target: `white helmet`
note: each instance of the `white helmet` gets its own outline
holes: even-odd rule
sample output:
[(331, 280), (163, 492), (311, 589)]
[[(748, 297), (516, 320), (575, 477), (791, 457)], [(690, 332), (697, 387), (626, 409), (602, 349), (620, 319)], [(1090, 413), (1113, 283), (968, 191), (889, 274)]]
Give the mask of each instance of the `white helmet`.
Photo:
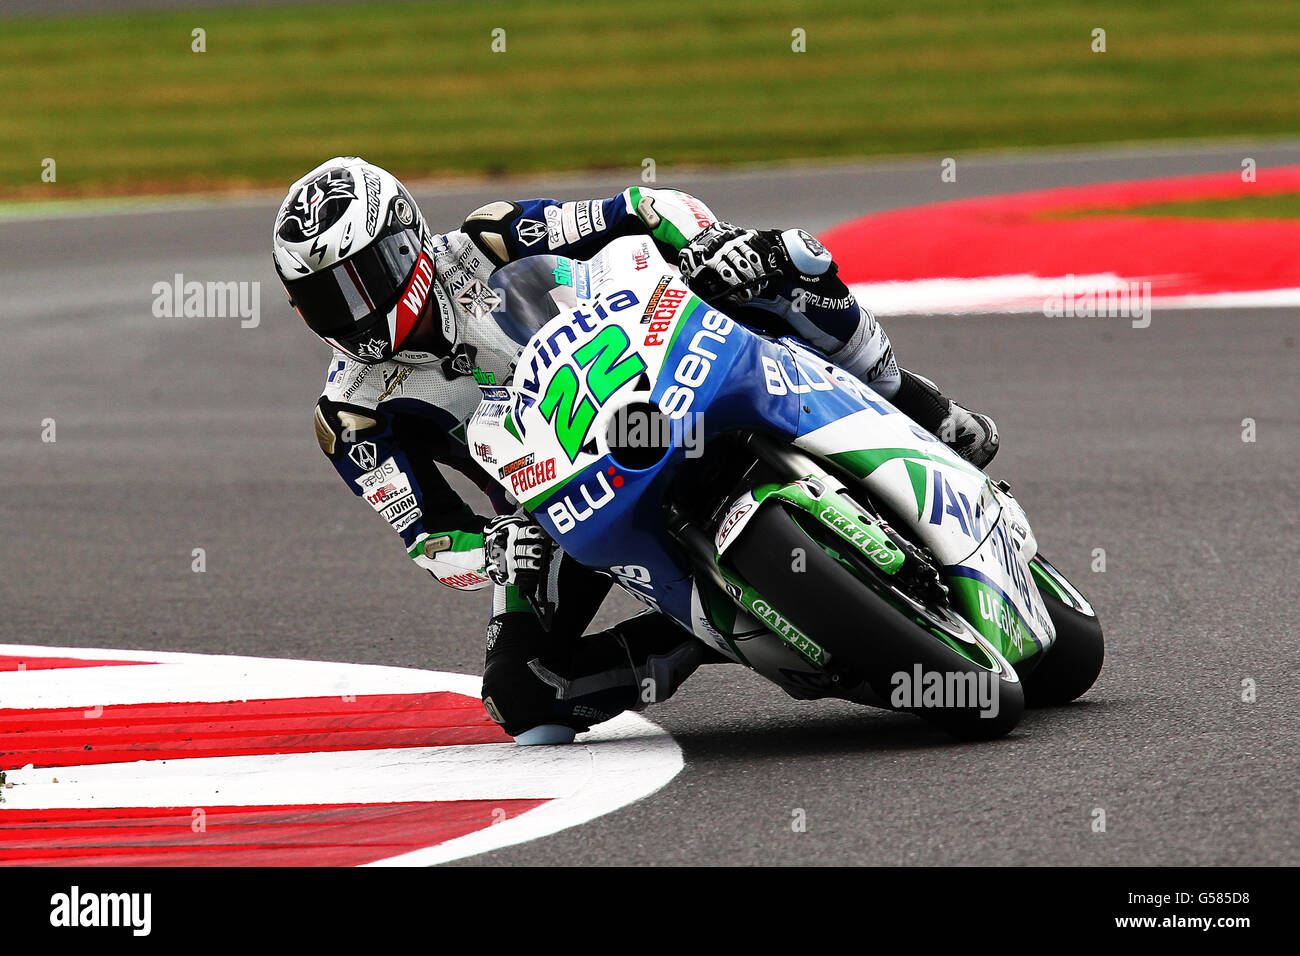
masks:
[(322, 164), (292, 185), (276, 217), (273, 236), (274, 263), (292, 304), (312, 331), (336, 348), (362, 362), (375, 363), (391, 358), (402, 346), (414, 327), (437, 305), (431, 290), (435, 280), (430, 231), (407, 189), (390, 173), (357, 157), (337, 157)]

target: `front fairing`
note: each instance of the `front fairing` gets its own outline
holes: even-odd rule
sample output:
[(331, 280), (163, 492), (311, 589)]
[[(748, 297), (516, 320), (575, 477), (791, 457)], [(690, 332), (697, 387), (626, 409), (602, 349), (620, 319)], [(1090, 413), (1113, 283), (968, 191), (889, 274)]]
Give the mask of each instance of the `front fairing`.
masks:
[[(645, 239), (619, 239), (587, 263), (548, 256), (546, 263), (507, 272), (501, 285), (512, 316), (520, 315), (511, 293), (556, 304), (556, 312), (535, 331), (507, 388), (484, 388), (485, 400), (469, 424), (468, 439), (481, 466), (523, 505), (573, 559), (594, 568), (642, 567), (629, 590), (686, 623), (690, 619), (691, 571), (665, 530), (663, 504), (670, 482), (687, 458), (720, 432), (746, 428), (794, 438), (800, 414), (797, 402), (779, 401), (754, 388), (765, 362), (783, 350), (698, 299)], [(619, 411), (646, 401), (659, 407), (673, 427), (669, 449), (662, 459), (646, 469), (621, 466), (610, 454), (608, 430)], [(637, 578), (649, 578), (647, 587), (634, 584)]]

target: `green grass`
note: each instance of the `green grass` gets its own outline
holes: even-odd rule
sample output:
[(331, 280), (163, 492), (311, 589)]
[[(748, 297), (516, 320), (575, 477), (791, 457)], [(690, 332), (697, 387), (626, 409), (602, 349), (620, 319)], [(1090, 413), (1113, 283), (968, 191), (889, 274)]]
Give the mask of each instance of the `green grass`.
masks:
[(1265, 195), (1153, 203), (1124, 208), (1094, 208), (1049, 214), (1043, 218), (1085, 218), (1116, 215), (1133, 216), (1225, 219), (1258, 219), (1285, 220), (1300, 219), (1300, 191)]
[[(439, 2), (191, 11), (0, 22), (0, 197), (33, 198), (282, 184), (334, 153), (358, 153), (403, 175), (488, 175), (541, 170), (613, 168), (639, 174), (643, 158), (654, 158), (665, 177), (677, 165), (916, 153), (951, 155), (978, 149), (1181, 138), (1295, 136), (1300, 95), (1300, 5), (1264, 0), (1188, 0), (1135, 4), (1128, 0), (813, 0), (680, 0), (636, 5), (597, 0), (505, 3), (443, 0)], [(1091, 30), (1106, 29), (1108, 53), (1091, 53)], [(189, 51), (194, 27), (207, 30), (207, 53)], [(491, 30), (506, 29), (507, 53), (491, 53)], [(39, 181), (44, 157), (57, 161), (57, 183)], [(807, 53), (791, 52), (793, 29), (807, 31)]]

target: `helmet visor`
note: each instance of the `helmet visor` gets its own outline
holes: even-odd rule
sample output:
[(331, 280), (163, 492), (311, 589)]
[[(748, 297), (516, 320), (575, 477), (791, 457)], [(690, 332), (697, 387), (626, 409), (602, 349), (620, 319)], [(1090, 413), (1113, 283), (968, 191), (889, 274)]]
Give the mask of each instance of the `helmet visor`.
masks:
[(324, 338), (349, 339), (376, 326), (376, 320), (386, 318), (406, 288), (421, 252), (421, 240), (418, 228), (402, 228), (390, 232), (351, 256), (329, 268), (305, 277), (286, 281), (285, 285), (294, 306), (312, 331)]

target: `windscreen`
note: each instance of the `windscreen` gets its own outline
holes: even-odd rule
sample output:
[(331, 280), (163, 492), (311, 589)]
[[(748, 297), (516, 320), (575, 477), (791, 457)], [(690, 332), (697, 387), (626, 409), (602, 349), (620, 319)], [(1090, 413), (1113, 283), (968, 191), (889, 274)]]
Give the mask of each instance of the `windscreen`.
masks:
[(521, 346), (528, 342), (534, 333), (562, 311), (577, 306), (572, 283), (571, 259), (551, 255), (537, 255), (508, 264), (497, 271), (489, 280), (489, 286), (502, 298), (494, 313), (502, 330)]

